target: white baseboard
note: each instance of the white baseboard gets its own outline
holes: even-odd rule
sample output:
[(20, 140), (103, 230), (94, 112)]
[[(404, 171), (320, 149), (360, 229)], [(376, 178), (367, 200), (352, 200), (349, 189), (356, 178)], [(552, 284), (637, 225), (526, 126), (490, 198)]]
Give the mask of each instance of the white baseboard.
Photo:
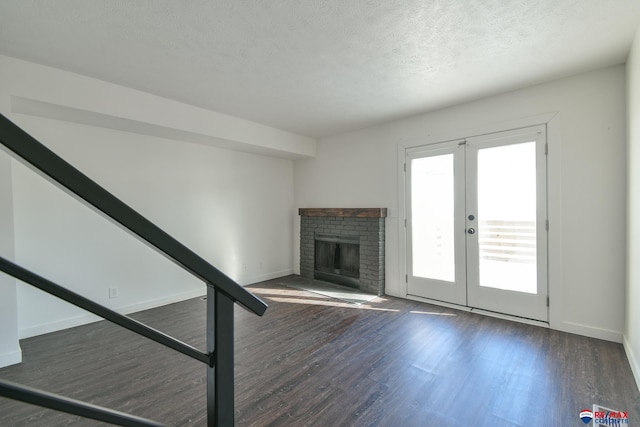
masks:
[[(91, 313), (87, 313), (82, 315), (58, 320), (28, 327), (19, 330), (19, 338), (22, 339), (66, 329), (91, 323), (102, 320), (102, 318)], [(206, 287), (202, 286), (201, 288), (165, 297), (149, 300), (112, 309), (120, 314), (128, 314), (149, 309), (206, 295)]]
[(124, 314), (129, 314), (141, 311), (190, 299), (200, 297), (206, 295), (206, 287), (203, 286), (196, 289), (178, 294), (169, 296), (146, 301), (119, 308), (114, 311)]
[(252, 284), (287, 276), (294, 274), (293, 272), (293, 268), (289, 268), (291, 269), (287, 269), (275, 272), (268, 273), (243, 279), (238, 281), (242, 286), (246, 286)]
[(0, 354), (0, 368), (16, 364), (22, 362), (22, 354), (21, 349), (20, 349)]
[(18, 332), (19, 336), (19, 339), (24, 339), (57, 331), (95, 322), (103, 319), (93, 314), (83, 314), (83, 315), (61, 319), (54, 321), (35, 325), (24, 328), (20, 328)]
[(559, 330), (580, 335), (615, 342), (622, 343), (623, 333), (619, 331), (615, 331), (577, 323), (565, 321), (563, 321)]
[[(72, 317), (19, 329), (19, 339), (27, 338), (57, 331), (87, 324), (102, 320), (103, 319), (93, 314), (88, 313), (78, 316)], [(206, 295), (206, 287), (202, 286), (201, 288), (165, 297), (145, 301), (120, 307), (114, 308), (114, 311), (123, 314), (128, 314), (149, 309)], [(287, 269), (243, 279), (238, 281), (243, 286), (264, 281), (286, 276), (293, 274), (293, 269)]]
[(594, 338), (621, 343), (623, 338), (622, 332), (605, 329), (566, 321), (562, 322), (559, 328), (549, 326), (549, 323), (526, 319), (513, 316), (505, 315), (467, 307), (431, 299), (419, 297), (407, 294), (406, 299), (432, 304), (459, 310), (477, 313), (494, 317), (502, 318), (513, 321), (544, 327)]
[(637, 386), (640, 390), (640, 359), (638, 359), (638, 355), (634, 353), (631, 345), (627, 339), (627, 335), (623, 335), (623, 345)]

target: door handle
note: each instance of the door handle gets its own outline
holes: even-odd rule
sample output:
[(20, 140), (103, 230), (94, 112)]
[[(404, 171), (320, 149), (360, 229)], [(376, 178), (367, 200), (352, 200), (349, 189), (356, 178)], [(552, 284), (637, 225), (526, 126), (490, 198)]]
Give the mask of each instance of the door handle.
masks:
[(475, 229), (473, 228), (469, 228), (467, 231), (468, 234), (475, 234)]

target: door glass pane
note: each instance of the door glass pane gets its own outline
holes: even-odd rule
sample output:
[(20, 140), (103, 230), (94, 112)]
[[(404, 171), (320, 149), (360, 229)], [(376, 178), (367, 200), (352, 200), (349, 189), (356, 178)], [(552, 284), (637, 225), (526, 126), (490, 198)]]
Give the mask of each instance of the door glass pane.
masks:
[(480, 286), (537, 294), (536, 245), (536, 167), (535, 142), (530, 142), (478, 150), (477, 192), (478, 196), (478, 222), (479, 272)]
[(414, 276), (451, 282), (455, 282), (454, 231), (454, 154), (447, 154), (438, 156), (419, 158), (412, 161), (411, 185), (412, 245), (412, 263)]

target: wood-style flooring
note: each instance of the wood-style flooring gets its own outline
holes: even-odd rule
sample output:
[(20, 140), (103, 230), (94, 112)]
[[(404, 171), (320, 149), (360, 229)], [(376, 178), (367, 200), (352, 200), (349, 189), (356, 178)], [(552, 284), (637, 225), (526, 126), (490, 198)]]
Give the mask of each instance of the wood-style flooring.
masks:
[[(315, 294), (282, 286), (287, 278), (251, 285), (249, 288), (271, 306), (262, 318), (236, 307), (236, 426), (582, 426), (578, 413), (595, 403), (629, 413), (629, 425), (640, 425), (640, 398), (622, 345), (392, 297), (382, 297), (359, 307)], [(104, 321), (21, 341), (24, 363), (0, 369), (0, 378), (17, 382), (174, 425), (205, 426), (205, 369), (201, 364)], [(204, 350), (205, 340), (205, 302), (198, 298), (138, 313), (134, 317)], [(0, 397), (0, 426), (95, 426), (99, 423)]]

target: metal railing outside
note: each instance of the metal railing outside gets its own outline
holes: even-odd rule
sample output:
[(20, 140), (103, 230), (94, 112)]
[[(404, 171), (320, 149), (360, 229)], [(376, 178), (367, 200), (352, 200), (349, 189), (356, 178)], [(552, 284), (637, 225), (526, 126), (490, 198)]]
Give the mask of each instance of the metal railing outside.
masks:
[(536, 221), (489, 220), (486, 221), (480, 221), (478, 230), (480, 255), (483, 259), (494, 261), (532, 264), (536, 264)]

